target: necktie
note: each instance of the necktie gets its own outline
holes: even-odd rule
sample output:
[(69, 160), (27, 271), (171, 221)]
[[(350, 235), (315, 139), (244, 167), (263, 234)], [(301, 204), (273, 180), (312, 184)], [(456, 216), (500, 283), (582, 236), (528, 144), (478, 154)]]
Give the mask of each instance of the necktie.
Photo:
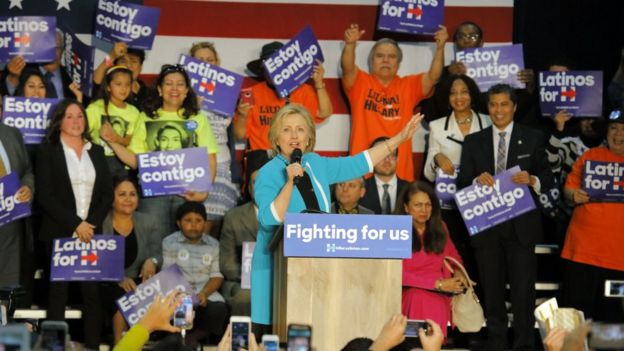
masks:
[(388, 190), (389, 186), (389, 184), (383, 184), (383, 188), (384, 190), (382, 198), (382, 214), (390, 214), (391, 212), (391, 205), (390, 198)]
[(506, 144), (505, 140), (506, 132), (499, 132), (499, 141), (497, 151), (496, 168), (496, 172), (494, 173), (498, 174), (505, 171), (506, 169)]
[(7, 175), (7, 170), (4, 162), (2, 158), (0, 156), (0, 177), (5, 177), (3, 176)]
[(54, 76), (52, 72), (46, 72), (44, 75), (47, 94), (46, 95), (51, 97), (52, 98), (57, 98), (58, 96), (55, 86), (52, 81), (52, 80)]
[(359, 214), (358, 208), (357, 206), (351, 209), (352, 210), (347, 210), (343, 208), (340, 208), (338, 211), (339, 214)]

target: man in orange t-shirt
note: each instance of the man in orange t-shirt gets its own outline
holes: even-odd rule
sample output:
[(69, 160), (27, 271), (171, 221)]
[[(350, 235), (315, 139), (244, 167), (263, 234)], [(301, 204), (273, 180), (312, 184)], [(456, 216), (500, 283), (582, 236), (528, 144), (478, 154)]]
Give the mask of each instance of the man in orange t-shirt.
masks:
[[(436, 49), (429, 72), (399, 78), (397, 74), (402, 58), (402, 51), (394, 40), (385, 38), (378, 40), (370, 51), (369, 58), (370, 74), (363, 71), (355, 64), (355, 47), (364, 32), (357, 24), (352, 24), (345, 32), (345, 45), (341, 55), (342, 82), (351, 106), (351, 124), (350, 153), (354, 155), (368, 148), (372, 141), (381, 136), (389, 136), (397, 134), (410, 119), (417, 104), (424, 98), (430, 95), (442, 72), (444, 61), (444, 45), (448, 37), (447, 29), (443, 26), (435, 33)], [(411, 141), (407, 141), (398, 147), (397, 176), (408, 181), (414, 181), (414, 170)]]
[(240, 101), (233, 122), (234, 135), (238, 140), (248, 138), (250, 150), (263, 149), (270, 149), (271, 145), (268, 139), (269, 124), (274, 114), (287, 103), (299, 103), (308, 109), (314, 119), (315, 123), (319, 123), (332, 114), (332, 105), (323, 80), (324, 69), (320, 61), (317, 61), (312, 78), (314, 88), (310, 85), (304, 84), (293, 91), (288, 98), (280, 98), (274, 88), (268, 83), (268, 79), (261, 62), (270, 57), (284, 45), (279, 42), (272, 42), (262, 47), (260, 59), (252, 61), (247, 64), (248, 70), (258, 77), (265, 77), (265, 80), (256, 84), (251, 87), (251, 95), (252, 103)]

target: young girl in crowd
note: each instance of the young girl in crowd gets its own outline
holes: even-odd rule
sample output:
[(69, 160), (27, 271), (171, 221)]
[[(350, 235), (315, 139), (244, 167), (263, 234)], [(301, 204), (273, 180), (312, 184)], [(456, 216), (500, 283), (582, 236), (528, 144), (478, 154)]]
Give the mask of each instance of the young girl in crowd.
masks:
[(117, 65), (109, 68), (106, 73), (98, 95), (99, 99), (89, 105), (86, 111), (90, 128), (89, 132), (93, 142), (104, 147), (111, 175), (117, 175), (122, 176), (127, 173), (124, 165), (115, 155), (113, 151), (103, 139), (109, 139), (124, 146), (128, 146), (135, 128), (139, 115), (139, 110), (134, 106), (126, 102), (131, 92), (131, 88), (133, 80), (132, 73), (126, 66)]
[[(231, 160), (231, 154), (228, 145), (228, 127), (232, 121), (232, 119), (216, 113), (202, 109), (207, 116), (216, 139), (219, 150), (217, 154), (217, 168), (216, 177), (209, 194), (208, 198), (204, 203), (207, 212), (208, 224), (207, 232), (214, 234), (219, 232), (221, 222), (226, 211), (236, 206), (239, 195), (237, 187), (232, 183)], [(194, 43), (190, 50), (190, 55), (197, 59), (216, 66), (220, 66), (220, 60), (213, 43), (207, 42)]]
[[(164, 65), (156, 81), (156, 89), (144, 105), (128, 148), (117, 142), (107, 135), (100, 135), (109, 145), (120, 159), (133, 169), (137, 168), (136, 154), (145, 153), (162, 150), (172, 150), (197, 147), (203, 147), (207, 149), (212, 179), (214, 181), (216, 170), (216, 155), (218, 148), (209, 123), (205, 115), (199, 111), (196, 95), (190, 86), (190, 80), (182, 65)], [(187, 191), (179, 196), (170, 196), (148, 197), (141, 200), (140, 207), (141, 212), (152, 214), (159, 220), (159, 224), (166, 236), (175, 230), (175, 210), (185, 201), (205, 201), (208, 196), (207, 192)]]

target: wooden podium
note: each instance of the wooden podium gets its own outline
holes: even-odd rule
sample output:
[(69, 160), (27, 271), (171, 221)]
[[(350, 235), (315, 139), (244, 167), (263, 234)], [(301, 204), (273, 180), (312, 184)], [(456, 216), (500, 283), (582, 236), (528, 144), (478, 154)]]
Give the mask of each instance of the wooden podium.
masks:
[(306, 258), (291, 258), (283, 256), (283, 240), (280, 240), (274, 252), (273, 319), (274, 332), (279, 335), (281, 341), (287, 341), (287, 325), (293, 323), (308, 324), (312, 326), (312, 345), (316, 351), (340, 350), (347, 342), (356, 337), (366, 337), (375, 339), (382, 327), (391, 316), (401, 311), (402, 263), (401, 259)]

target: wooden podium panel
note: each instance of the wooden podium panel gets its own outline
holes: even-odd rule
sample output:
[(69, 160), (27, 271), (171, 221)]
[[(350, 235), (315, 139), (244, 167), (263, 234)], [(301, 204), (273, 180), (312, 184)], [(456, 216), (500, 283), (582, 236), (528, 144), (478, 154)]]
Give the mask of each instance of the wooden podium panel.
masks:
[(347, 259), (325, 258), (286, 258), (281, 255), (281, 249), (276, 252), (275, 264), (273, 317), (274, 321), (274, 330), (283, 341), (287, 340), (287, 327), (291, 322), (312, 325), (312, 345), (316, 351), (339, 350), (350, 340), (356, 337), (368, 337), (373, 339), (377, 336), (385, 322), (393, 315), (401, 311), (402, 265), (401, 259)]

